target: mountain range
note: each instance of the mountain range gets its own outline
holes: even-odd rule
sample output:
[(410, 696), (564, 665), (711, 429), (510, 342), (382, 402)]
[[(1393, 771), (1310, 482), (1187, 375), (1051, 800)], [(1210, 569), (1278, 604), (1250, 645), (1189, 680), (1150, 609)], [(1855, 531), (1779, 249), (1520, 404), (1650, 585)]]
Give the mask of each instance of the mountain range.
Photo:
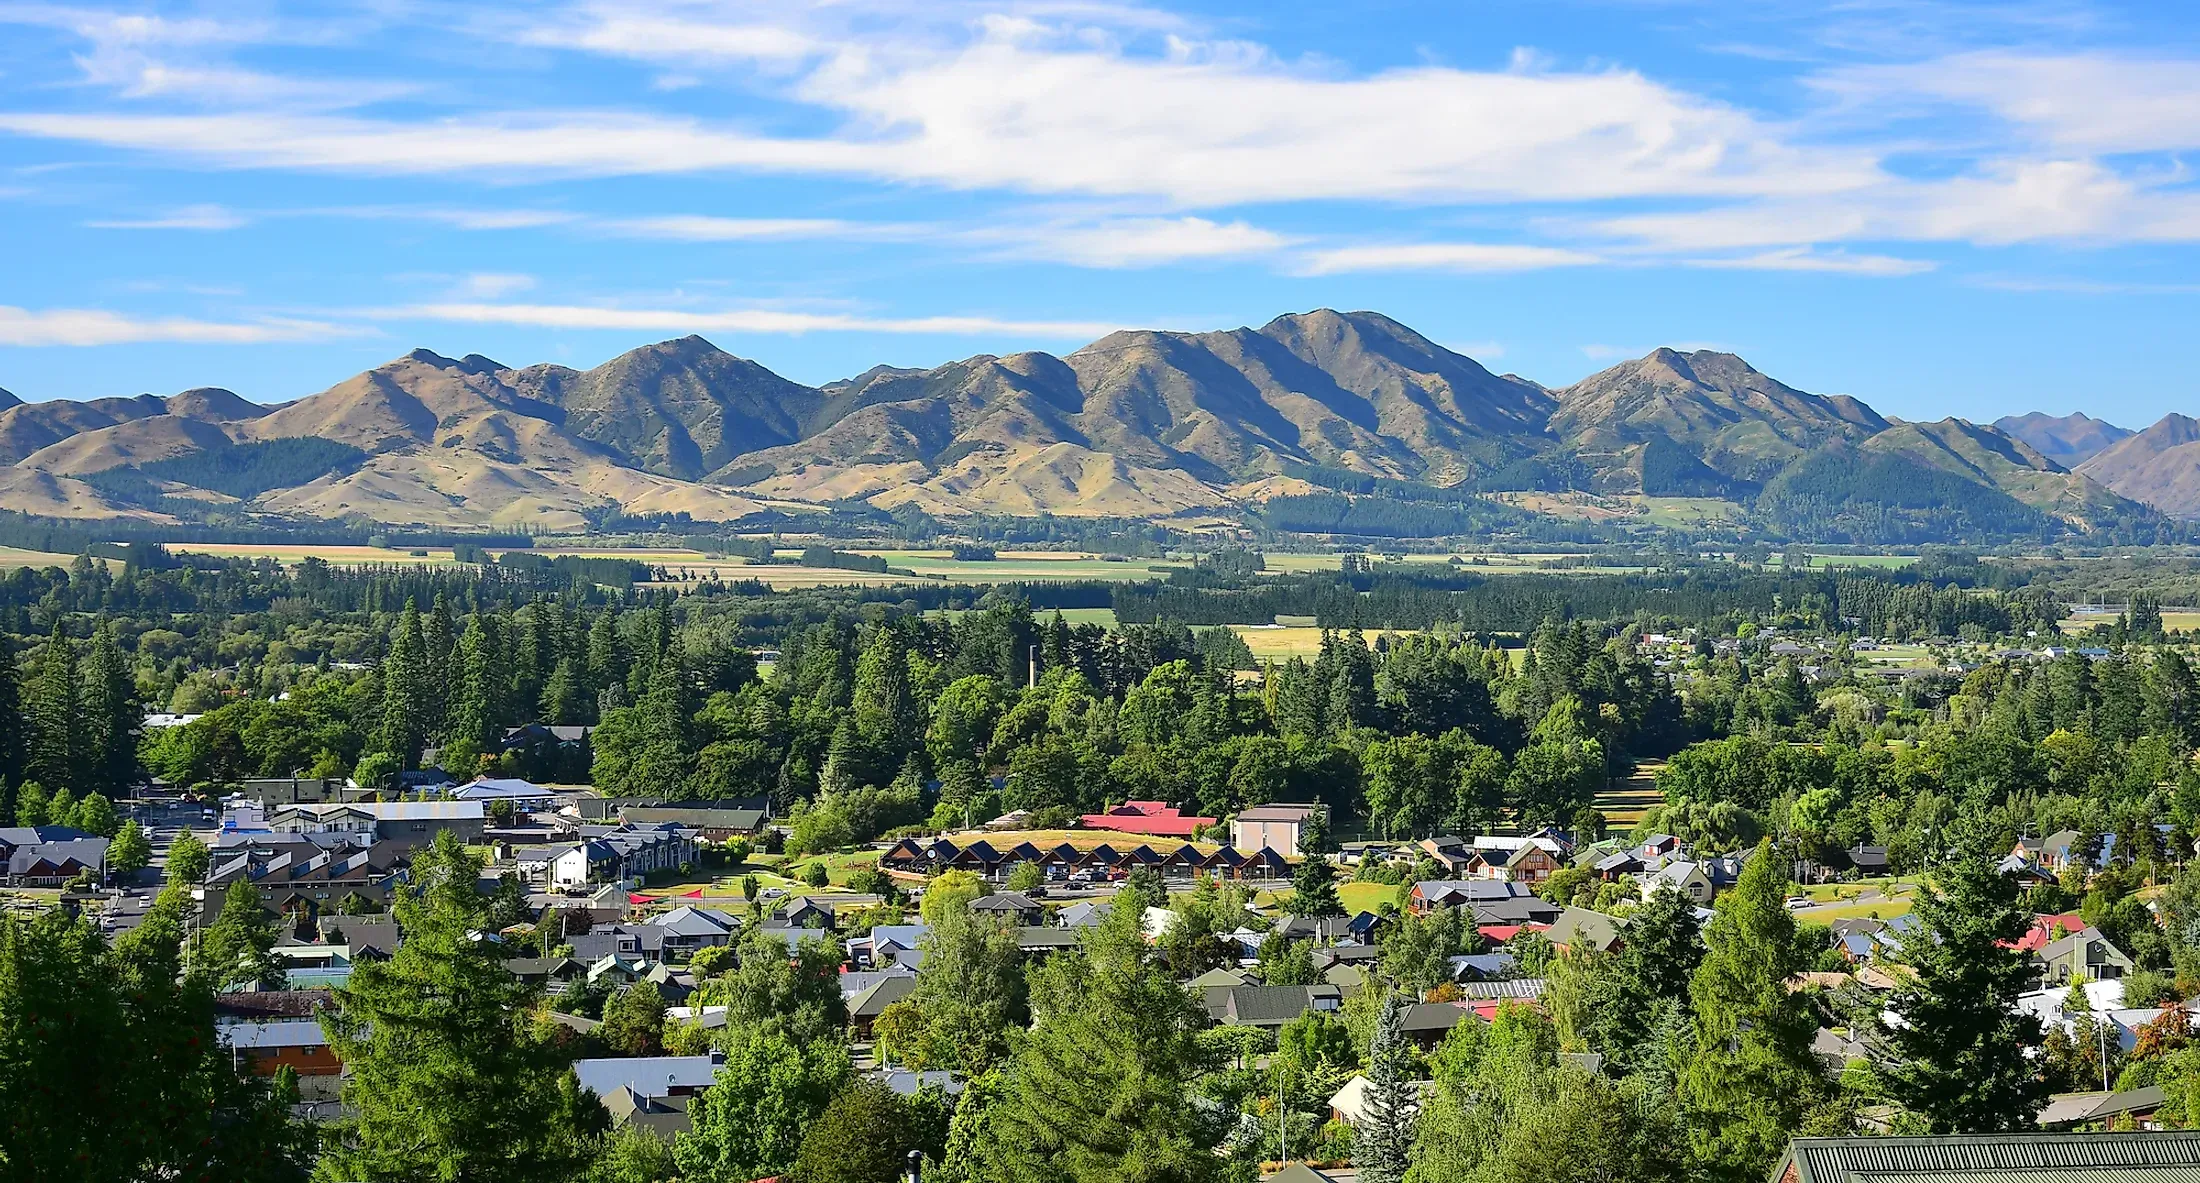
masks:
[(881, 367), (812, 388), (693, 336), (637, 348), (590, 370), (413, 352), (288, 404), (264, 407), (220, 388), (79, 402), (26, 403), (0, 390), (0, 507), (55, 518), (348, 519), (416, 526), (576, 528), (598, 513), (724, 521), (854, 501), (951, 517), (969, 513), (1240, 521), (1276, 500), (1317, 496), (1437, 501), (1486, 494), (1532, 510), (1583, 501), (1678, 496), (1723, 500), (1790, 533), (1894, 535), (1928, 528), (1939, 502), (2005, 533), (2084, 532), (2163, 513), (2200, 516), (2200, 423), (2175, 415), (2138, 434), (2081, 415), (1916, 423), (1888, 419), (1855, 397), (1811, 394), (1770, 378), (1730, 353), (1659, 349), (1558, 390), (1489, 369), (1383, 315), (1319, 310), (1223, 332), (1118, 331), (1069, 354), (982, 355), (928, 369)]

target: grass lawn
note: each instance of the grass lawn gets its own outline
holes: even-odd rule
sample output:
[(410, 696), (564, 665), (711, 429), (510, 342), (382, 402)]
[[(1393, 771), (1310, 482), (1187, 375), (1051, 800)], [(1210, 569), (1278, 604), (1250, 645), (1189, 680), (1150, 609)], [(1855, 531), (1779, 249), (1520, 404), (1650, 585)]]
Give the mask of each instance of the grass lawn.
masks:
[(1897, 899), (1844, 905), (1813, 910), (1806, 916), (1801, 918), (1820, 923), (1827, 923), (1840, 919), (1872, 918), (1888, 921), (1912, 911), (1913, 903), (1909, 896)]
[[(1244, 640), (1255, 658), (1262, 660), (1287, 660), (1292, 657), (1314, 658), (1320, 651), (1322, 631), (1319, 627), (1230, 625)], [(1407, 635), (1417, 630), (1397, 630), (1363, 629), (1364, 638), (1370, 646), (1385, 630), (1399, 636)]]
[(1338, 891), (1346, 914), (1353, 915), (1362, 912), (1378, 912), (1382, 904), (1400, 902), (1402, 891), (1411, 890), (1402, 886), (1373, 882), (1349, 881), (1338, 884)]

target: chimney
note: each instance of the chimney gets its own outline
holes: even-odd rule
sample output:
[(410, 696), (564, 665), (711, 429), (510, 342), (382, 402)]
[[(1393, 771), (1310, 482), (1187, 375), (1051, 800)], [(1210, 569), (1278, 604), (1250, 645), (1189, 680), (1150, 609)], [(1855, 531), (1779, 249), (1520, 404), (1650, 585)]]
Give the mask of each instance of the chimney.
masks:
[(1034, 644), (1029, 647), (1029, 684), (1031, 688), (1036, 688), (1039, 674), (1039, 646)]

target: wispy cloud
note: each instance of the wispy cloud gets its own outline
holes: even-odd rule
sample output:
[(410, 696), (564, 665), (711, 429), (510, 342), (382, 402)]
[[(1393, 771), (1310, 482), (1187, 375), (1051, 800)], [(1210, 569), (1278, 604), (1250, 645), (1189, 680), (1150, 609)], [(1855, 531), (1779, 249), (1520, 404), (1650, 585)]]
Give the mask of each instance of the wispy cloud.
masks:
[(56, 309), (36, 311), (0, 305), (0, 344), (15, 346), (95, 346), (147, 342), (218, 344), (247, 344), (324, 339), (357, 334), (360, 329), (322, 321), (273, 318), (246, 322), (224, 322), (175, 317), (141, 318), (99, 309)]
[(534, 289), (537, 280), (531, 275), (514, 273), (496, 273), (478, 272), (469, 274), (455, 287), (454, 294), (465, 297), (495, 299)]
[(961, 239), (981, 244), (998, 243), (1003, 254), (1096, 268), (1137, 268), (1194, 260), (1219, 260), (1271, 254), (1302, 240), (1240, 221), (1220, 222), (1198, 217), (1118, 217), (1085, 222), (1045, 222), (1023, 226), (992, 227), (963, 233)]
[(1422, 270), (1462, 272), (1506, 272), (1587, 265), (1602, 261), (1599, 256), (1579, 250), (1533, 245), (1443, 242), (1430, 242), (1346, 247), (1315, 251), (1307, 256), (1301, 268), (1303, 274), (1324, 275), (1348, 272)]
[(86, 227), (109, 229), (222, 231), (239, 228), (249, 224), (249, 219), (220, 205), (200, 204), (180, 208), (159, 216), (137, 219), (90, 220), (84, 223)]
[(902, 237), (914, 232), (915, 228), (864, 224), (835, 219), (803, 218), (743, 218), (697, 215), (665, 215), (643, 217), (594, 220), (591, 225), (605, 232), (639, 238), (694, 242), (730, 242), (796, 239)]
[(1937, 264), (1931, 261), (1870, 254), (1823, 253), (1799, 247), (1735, 257), (1690, 259), (1683, 262), (1689, 267), (1716, 269), (1817, 272), (1877, 277), (1906, 276), (1936, 269)]
[(994, 333), (1069, 339), (1096, 337), (1126, 326), (1109, 322), (1028, 320), (987, 316), (878, 317), (765, 308), (747, 308), (716, 311), (629, 308), (579, 305), (452, 302), (417, 304), (370, 310), (368, 318), (389, 321), (441, 321), (477, 324), (500, 324), (552, 329), (692, 333), (717, 331), (771, 334), (799, 334), (815, 332), (861, 332), (903, 334), (969, 335)]

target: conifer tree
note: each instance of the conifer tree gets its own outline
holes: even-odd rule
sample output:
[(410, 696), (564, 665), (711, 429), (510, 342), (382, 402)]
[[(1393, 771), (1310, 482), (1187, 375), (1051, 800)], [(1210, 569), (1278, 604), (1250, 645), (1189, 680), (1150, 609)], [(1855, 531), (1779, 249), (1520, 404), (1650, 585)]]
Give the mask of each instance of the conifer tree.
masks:
[(1412, 1075), (1415, 1056), (1405, 1031), (1405, 1014), (1411, 1003), (1404, 995), (1393, 993), (1386, 995), (1367, 1056), (1366, 1112), (1354, 1135), (1354, 1162), (1364, 1183), (1403, 1183), (1416, 1133), (1417, 1094)]
[(84, 748), (77, 690), (76, 653), (58, 618), (47, 642), (38, 655), (26, 698), (24, 714), (29, 733), (26, 778), (38, 781), (52, 791), (71, 790), (78, 782)]
[(1704, 936), (1710, 950), (1695, 972), (1691, 988), (1697, 1051), (1680, 1076), (1679, 1096), (1688, 1114), (1695, 1154), (1706, 1178), (1748, 1183), (1761, 1179), (1820, 1092), (1824, 1082), (1810, 1046), (1817, 1027), (1801, 995), (1788, 989), (1787, 979), (1802, 967), (1795, 940), (1795, 919), (1783, 904), (1788, 880), (1769, 840), (1752, 853), (1734, 887), (1720, 898)]
[(1293, 896), (1284, 906), (1290, 914), (1303, 917), (1342, 916), (1345, 912), (1336, 885), (1336, 868), (1326, 855), (1313, 855), (1304, 859), (1293, 875)]
[(392, 634), (388, 654), (382, 666), (383, 698), (381, 749), (396, 757), (402, 769), (417, 768), (427, 735), (427, 686), (424, 643), (420, 615), (414, 603), (409, 600)]
[(13, 638), (4, 629), (0, 629), (0, 819), (12, 820), (16, 815), (16, 790), (26, 778), (27, 740), (23, 697)]
[(121, 650), (112, 623), (103, 623), (96, 631), (85, 668), (81, 699), (82, 726), (85, 740), (85, 786), (110, 796), (121, 796), (135, 780), (137, 767), (137, 732), (142, 716), (133, 675)]
[(475, 887), (481, 865), (446, 831), (415, 859), (415, 883), (395, 896), (392, 907), (407, 938), (389, 960), (361, 963), (321, 1022), (346, 1069), (343, 1099), (354, 1115), (333, 1127), (320, 1168), (327, 1179), (463, 1179), (473, 1183), (533, 1183), (570, 1178), (584, 1163), (608, 1120), (599, 1104), (574, 1090), (568, 1067), (555, 1048), (536, 1034), (527, 1016), (536, 991), (504, 968), (500, 944), (475, 938), (484, 905)]
[(455, 666), (451, 704), (446, 716), (444, 741), (463, 740), (481, 752), (495, 737), (491, 730), (501, 724), (501, 689), (505, 679), (493, 619), (486, 612), (473, 615), (456, 645), (453, 661)]
[(196, 962), (218, 989), (254, 983), (265, 989), (281, 989), (286, 980), (283, 964), (271, 951), (281, 938), (273, 915), (263, 907), (258, 890), (248, 880), (240, 878), (227, 888), (219, 915), (204, 935)]
[(2032, 919), (2018, 904), (2016, 883), (1997, 872), (1985, 825), (1974, 819), (1958, 824), (1953, 857), (1937, 865), (1932, 885), (1920, 887), (1914, 913), (1921, 923), (1905, 939), (1901, 958), (1914, 971), (1892, 995), (1887, 1008), (1902, 1021), (1883, 1025), (1883, 1038), (1893, 1060), (1884, 1073), (1886, 1094), (1925, 1119), (1932, 1134), (1976, 1134), (2029, 1128), (2047, 1089), (2026, 1052), (2042, 1040), (2039, 1019), (2018, 1010), (2017, 1003), (2034, 978), (2031, 958), (2016, 948)]

